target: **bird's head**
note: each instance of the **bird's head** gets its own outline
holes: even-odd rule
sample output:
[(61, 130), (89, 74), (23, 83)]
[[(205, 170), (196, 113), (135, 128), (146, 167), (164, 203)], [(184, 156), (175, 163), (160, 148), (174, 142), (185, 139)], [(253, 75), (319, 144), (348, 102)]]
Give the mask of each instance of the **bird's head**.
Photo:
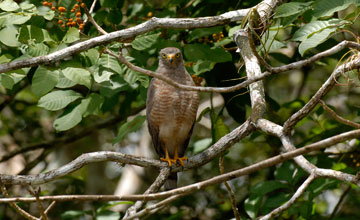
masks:
[(160, 51), (160, 55), (159, 62), (162, 63), (164, 65), (171, 67), (176, 67), (180, 65), (183, 65), (183, 58), (181, 52), (178, 48), (172, 47), (166, 47), (168, 48), (164, 48)]

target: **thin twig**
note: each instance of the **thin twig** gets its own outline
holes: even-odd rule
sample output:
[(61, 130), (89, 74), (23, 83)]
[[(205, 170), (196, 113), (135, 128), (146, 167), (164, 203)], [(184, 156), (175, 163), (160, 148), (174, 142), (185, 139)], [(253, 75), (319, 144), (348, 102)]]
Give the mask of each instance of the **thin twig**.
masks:
[(311, 174), (303, 183), (297, 190), (290, 200), (289, 200), (285, 203), (279, 207), (275, 209), (268, 214), (260, 218), (260, 220), (268, 220), (273, 218), (277, 216), (282, 212), (287, 209), (289, 209), (291, 205), (293, 205), (300, 196), (304, 193), (306, 189), (315, 178), (315, 174)]
[(350, 191), (351, 189), (351, 185), (347, 185), (346, 189), (345, 190), (342, 194), (333, 210), (330, 216), (329, 215), (329, 219), (331, 219), (335, 216), (339, 209), (346, 196)]
[(121, 219), (124, 220), (130, 220), (136, 218), (138, 218), (146, 214), (152, 213), (150, 214), (156, 213), (151, 211), (157, 211), (162, 208), (163, 208), (170, 203), (183, 196), (187, 194), (178, 194), (180, 195), (175, 195), (163, 200), (163, 201), (157, 203), (148, 207), (147, 207), (140, 211), (128, 217)]
[[(19, 214), (25, 218), (29, 220), (37, 220), (39, 219), (35, 217), (30, 214), (17, 205), (15, 202), (9, 202), (10, 206)], [(4, 184), (0, 181), (0, 185), (1, 191), (3, 195), (5, 198), (9, 198), (9, 195), (6, 188)]]
[(341, 123), (358, 129), (360, 128), (360, 124), (354, 122), (350, 120), (344, 118), (340, 116), (334, 111), (326, 105), (326, 104), (323, 100), (319, 100), (320, 105), (337, 121)]
[[(149, 195), (147, 194), (158, 192), (161, 187), (165, 182), (170, 174), (170, 169), (169, 167), (165, 167), (160, 170), (160, 173), (156, 179), (151, 185), (144, 193), (144, 195)], [(137, 201), (134, 205), (128, 208), (124, 217), (125, 219), (128, 218), (132, 217), (137, 211), (139, 209), (143, 206), (144, 202), (145, 201)]]
[[(52, 208), (56, 205), (56, 201), (55, 201), (51, 202), (51, 203), (44, 212), (46, 215), (49, 213)], [(40, 220), (43, 220), (41, 217)]]
[(36, 190), (33, 189), (32, 186), (27, 186), (27, 189), (32, 196), (35, 197), (36, 201), (41, 217), (41, 219), (48, 220), (48, 219), (47, 215), (46, 215), (42, 204), (39, 198), (40, 192), (40, 187)]
[[(229, 195), (231, 202), (232, 207), (236, 220), (241, 220), (240, 215), (237, 208), (235, 196), (230, 186), (227, 182), (228, 181), (224, 181), (224, 184), (229, 194)], [(223, 163), (224, 159), (224, 155), (221, 155), (219, 159), (219, 163), (220, 173), (223, 174), (224, 174), (224, 167)]]
[[(88, 10), (89, 14), (90, 14), (90, 16), (93, 11), (95, 7), (97, 0), (94, 0), (92, 3), (91, 8), (90, 6), (90, 10)], [(89, 20), (89, 16), (84, 20), (84, 24), (86, 25)]]

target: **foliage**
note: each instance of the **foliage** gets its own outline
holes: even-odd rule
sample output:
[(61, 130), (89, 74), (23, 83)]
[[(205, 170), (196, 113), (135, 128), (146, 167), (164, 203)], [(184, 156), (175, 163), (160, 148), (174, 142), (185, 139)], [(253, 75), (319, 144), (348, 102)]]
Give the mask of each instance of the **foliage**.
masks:
[[(114, 125), (96, 133), (93, 137), (88, 136), (74, 145), (69, 144), (58, 149), (50, 149), (57, 155), (68, 155), (62, 162), (69, 161), (84, 152), (105, 149), (98, 147), (107, 143), (114, 143), (109, 149), (126, 151), (123, 146), (130, 146), (129, 134), (140, 134), (145, 120), (144, 115), (128, 118), (135, 110), (144, 107), (150, 78), (131, 70), (112, 56), (102, 53), (105, 47), (115, 52), (124, 51), (127, 60), (145, 69), (156, 70), (159, 49), (170, 46), (180, 47), (183, 52), (186, 68), (190, 74), (201, 79), (198, 84), (209, 86), (229, 86), (237, 84), (245, 74), (239, 54), (232, 50), (236, 45), (232, 39), (233, 33), (241, 27), (241, 23), (230, 23), (223, 26), (185, 30), (173, 29), (158, 29), (138, 36), (129, 43), (113, 42), (106, 45), (98, 46), (66, 58), (59, 62), (15, 70), (0, 74), (0, 101), (6, 103), (8, 98), (13, 100), (0, 114), (0, 135), (5, 139), (0, 141), (3, 151), (12, 151), (9, 142), (19, 147), (61, 137), (86, 128), (96, 122), (113, 116), (127, 119), (123, 123)], [(278, 7), (267, 25), (268, 31), (262, 35), (262, 44), (257, 48), (273, 67), (303, 59), (332, 47), (343, 40), (358, 40), (360, 0), (327, 0), (305, 1), (299, 0), (285, 3)], [(53, 1), (50, 5), (37, 0), (23, 1), (4, 0), (0, 4), (0, 64), (49, 54), (77, 43), (100, 35), (94, 26), (89, 23), (82, 25), (86, 17), (80, 3), (74, 0)], [(128, 28), (148, 20), (152, 17), (198, 17), (219, 15), (228, 11), (255, 6), (259, 1), (242, 1), (196, 0), (186, 9), (187, 0), (138, 1), (134, 0), (99, 0), (92, 14), (97, 23), (108, 32)], [(247, 179), (238, 179), (230, 182), (236, 194), (237, 204), (243, 219), (254, 218), (268, 213), (288, 200), (305, 179), (305, 173), (292, 162), (286, 162), (278, 166), (267, 169), (252, 175)], [(293, 73), (268, 77), (265, 81), (268, 102), (267, 117), (281, 124), (307, 101), (327, 78), (337, 64), (343, 60), (344, 51)], [(246, 120), (250, 111), (250, 102), (245, 90), (223, 94), (224, 104), (220, 106), (211, 105), (200, 116), (211, 120), (211, 130), (197, 126), (189, 152), (193, 154), (200, 152)], [(214, 219), (232, 218), (231, 206), (225, 190), (220, 186), (213, 186), (201, 192), (181, 198), (172, 204), (176, 212), (165, 210), (154, 215), (149, 219), (184, 219), (206, 217)], [(331, 214), (330, 203), (326, 196), (337, 193), (342, 183), (333, 180), (321, 179), (315, 181), (300, 199), (278, 219), (321, 219)], [(225, 156), (227, 170), (242, 167), (279, 153), (280, 143), (265, 134), (255, 133), (230, 149)], [(68, 194), (79, 191), (85, 192), (113, 193), (119, 174), (116, 170), (110, 175), (104, 174), (105, 166), (78, 171), (72, 175), (83, 180), (62, 180), (53, 187), (48, 187), (49, 194)], [(330, 118), (328, 114), (317, 108), (310, 116), (305, 118), (297, 125), (294, 140), (298, 147), (351, 129)], [(119, 219), (123, 214), (109, 210), (115, 204), (99, 203), (88, 205), (73, 202), (58, 204), (52, 215), (64, 219), (82, 219), (85, 215), (96, 219)], [(359, 90), (341, 79), (346, 87), (337, 87), (325, 98), (348, 119), (358, 121)], [(323, 153), (309, 156), (310, 160), (320, 167), (326, 167), (354, 174), (358, 171), (359, 151), (330, 156)], [(214, 161), (203, 167), (185, 173), (179, 177), (184, 185), (218, 175), (218, 162)], [(354, 187), (351, 192), (353, 196), (346, 201), (338, 215), (341, 220), (360, 218), (357, 208), (360, 202), (359, 189)], [(0, 219), (17, 218), (13, 212), (1, 204)], [(145, 185), (150, 184), (156, 173), (144, 174)], [(100, 177), (92, 176), (91, 169), (103, 178), (106, 184), (96, 181)], [(34, 159), (34, 155), (24, 155), (26, 165)], [(358, 82), (356, 72), (346, 76)], [(37, 171), (48, 170), (48, 163)], [(90, 8), (92, 1), (86, 0), (84, 4)], [(90, 181), (95, 181), (97, 187), (91, 186)], [(202, 99), (208, 99), (208, 94), (203, 94)]]

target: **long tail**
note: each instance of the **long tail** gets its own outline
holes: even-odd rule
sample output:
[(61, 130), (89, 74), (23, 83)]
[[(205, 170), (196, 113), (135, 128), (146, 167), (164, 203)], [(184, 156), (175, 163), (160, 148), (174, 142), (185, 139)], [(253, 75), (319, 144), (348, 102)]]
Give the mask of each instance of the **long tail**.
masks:
[(177, 173), (175, 172), (173, 173), (171, 173), (164, 185), (166, 191), (169, 190), (177, 188)]

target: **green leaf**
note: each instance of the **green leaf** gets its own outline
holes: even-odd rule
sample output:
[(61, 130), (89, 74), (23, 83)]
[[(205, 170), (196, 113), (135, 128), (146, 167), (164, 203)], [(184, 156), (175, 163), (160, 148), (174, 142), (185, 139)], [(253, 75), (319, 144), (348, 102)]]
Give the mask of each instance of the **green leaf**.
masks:
[(85, 69), (81, 68), (68, 67), (68, 68), (63, 69), (62, 72), (63, 73), (65, 77), (78, 84), (86, 86), (88, 88), (92, 87), (91, 86), (91, 75), (89, 71)]
[(20, 8), (18, 4), (12, 0), (5, 0), (1, 2), (0, 5), (0, 9), (2, 9), (4, 11), (15, 11), (19, 9)]
[(226, 51), (222, 48), (212, 48), (211, 49), (209, 45), (199, 44), (186, 44), (184, 48), (184, 54), (187, 60), (195, 61), (195, 62), (199, 60), (205, 60), (214, 62), (218, 63), (230, 61), (232, 60), (232, 58), (231, 54)]
[(138, 36), (136, 37), (134, 41), (131, 42), (132, 47), (137, 50), (144, 50), (150, 48), (156, 43), (159, 38), (159, 35), (157, 34), (150, 34), (152, 35)]
[(196, 75), (198, 75), (202, 73), (207, 72), (213, 69), (216, 63), (214, 62), (209, 61), (205, 60), (206, 61), (201, 60), (197, 62), (196, 63), (193, 67), (193, 69)]
[(239, 30), (242, 29), (242, 25), (239, 25), (235, 26), (229, 29), (228, 35), (229, 37), (233, 37), (234, 33)]
[(83, 216), (87, 213), (83, 211), (73, 210), (68, 210), (70, 211), (65, 211), (65, 212), (61, 214), (61, 219), (66, 220), (71, 219), (69, 220), (73, 219)]
[(14, 24), (23, 24), (29, 20), (31, 19), (31, 15), (27, 14), (19, 13), (0, 13), (0, 26), (4, 26)]
[(24, 78), (26, 77), (26, 73), (21, 69), (1, 74), (0, 75), (0, 79), (1, 85), (8, 89), (12, 89), (15, 84), (16, 84)]
[(58, 131), (63, 131), (68, 130), (72, 128), (82, 121), (82, 117), (83, 115), (86, 110), (88, 105), (88, 100), (87, 102), (84, 98), (79, 104), (74, 107), (75, 108), (65, 110), (63, 114), (58, 118), (54, 121), (54, 128)]
[(115, 73), (122, 73), (122, 69), (117, 59), (114, 57), (107, 54), (103, 54), (98, 61), (98, 64), (104, 68), (106, 68), (113, 71)]
[(36, 44), (32, 44), (28, 47), (27, 52), (27, 54), (33, 57), (42, 56), (47, 55), (49, 52), (49, 47), (47, 46), (43, 43), (40, 43)]
[(50, 42), (54, 42), (54, 41), (50, 36), (47, 30), (31, 25), (25, 25), (27, 26), (23, 26), (20, 28), (19, 37), (19, 41), (26, 44), (37, 43)]
[(292, 2), (283, 4), (279, 6), (276, 10), (275, 18), (284, 17), (286, 17), (304, 12), (309, 9), (311, 8), (311, 3), (312, 5), (313, 1), (308, 1), (310, 2)]
[(193, 145), (194, 149), (193, 148), (193, 153), (196, 154), (203, 151), (208, 148), (211, 144), (212, 142), (212, 138), (205, 138), (200, 140), (199, 140), (194, 143)]
[(42, 97), (39, 101), (38, 106), (46, 109), (52, 111), (54, 111), (62, 109), (72, 102), (82, 97), (82, 95), (72, 90), (62, 90), (58, 91), (55, 91), (48, 94)]
[(340, 19), (329, 19), (331, 20), (319, 21), (314, 21), (305, 25), (296, 31), (293, 36), (292, 41), (303, 41), (310, 37), (316, 33), (320, 32), (325, 29), (328, 28), (335, 28), (340, 26), (346, 22)]
[(221, 32), (223, 28), (219, 26), (215, 27), (205, 28), (200, 28), (194, 29), (190, 32), (188, 42), (192, 41), (201, 37), (208, 36), (209, 36), (215, 33), (216, 34), (220, 33)]
[(85, 113), (84, 111), (83, 117), (87, 117), (89, 115), (98, 115), (102, 105), (104, 102), (104, 98), (100, 95), (96, 93), (91, 93), (87, 98), (83, 100), (85, 102), (86, 106)]
[(119, 220), (120, 218), (120, 214), (117, 212), (112, 211), (108, 210), (106, 210), (96, 215), (96, 220)]
[(261, 204), (262, 198), (261, 196), (256, 195), (252, 194), (249, 198), (246, 199), (244, 204), (244, 208), (246, 212), (250, 217), (251, 219), (255, 219), (256, 217)]
[(44, 17), (44, 19), (49, 20), (49, 21), (53, 19), (55, 16), (55, 11), (53, 11), (46, 7), (41, 7), (37, 8), (39, 9), (38, 15)]
[(313, 48), (327, 40), (330, 35), (337, 30), (335, 29), (337, 28), (327, 28), (320, 32), (313, 35), (309, 38), (303, 41), (299, 46), (299, 53), (303, 56), (305, 52), (312, 48)]
[(360, 1), (358, 0), (317, 0), (315, 4), (314, 15), (316, 17), (320, 17), (331, 16), (335, 12), (343, 10), (347, 8), (352, 4), (356, 4), (359, 5), (360, 3)]
[(119, 142), (124, 139), (124, 138), (127, 134), (138, 130), (142, 125), (145, 122), (146, 118), (145, 116), (137, 115), (132, 121), (128, 122), (125, 123), (121, 125), (118, 131), (117, 137), (113, 140), (113, 144)]
[(17, 40), (17, 36), (18, 32), (11, 24), (10, 26), (6, 26), (6, 27), (0, 30), (0, 41), (4, 44), (10, 47), (18, 47), (20, 46), (20, 42)]
[(48, 70), (47, 68), (40, 66), (35, 72), (33, 77), (32, 79), (32, 83), (31, 88), (34, 93), (39, 97), (40, 97), (45, 94), (52, 90), (58, 82), (59, 80), (59, 71), (57, 70)]
[(77, 28), (73, 27), (70, 27), (65, 36), (63, 37), (62, 42), (67, 43), (71, 43), (76, 41), (80, 39), (80, 37), (79, 30)]
[(332, 167), (332, 169), (338, 171), (343, 170), (347, 168), (347, 165), (345, 163), (339, 162), (338, 163), (334, 163)]
[(61, 70), (60, 69), (59, 75), (59, 79), (57, 84), (56, 85), (57, 88), (68, 88), (72, 87), (76, 85), (76, 82), (74, 82), (71, 80), (65, 77)]
[(215, 139), (214, 142), (218, 141), (219, 139), (229, 133), (230, 131), (229, 127), (223, 122), (222, 118), (221, 118), (218, 116), (215, 123), (214, 128), (215, 136), (214, 134)]
[(273, 181), (267, 181), (261, 182), (257, 184), (253, 187), (251, 189), (251, 193), (257, 194), (260, 195), (264, 195), (270, 192), (272, 192), (278, 189), (287, 188), (288, 188), (288, 185), (280, 181), (275, 180)]

